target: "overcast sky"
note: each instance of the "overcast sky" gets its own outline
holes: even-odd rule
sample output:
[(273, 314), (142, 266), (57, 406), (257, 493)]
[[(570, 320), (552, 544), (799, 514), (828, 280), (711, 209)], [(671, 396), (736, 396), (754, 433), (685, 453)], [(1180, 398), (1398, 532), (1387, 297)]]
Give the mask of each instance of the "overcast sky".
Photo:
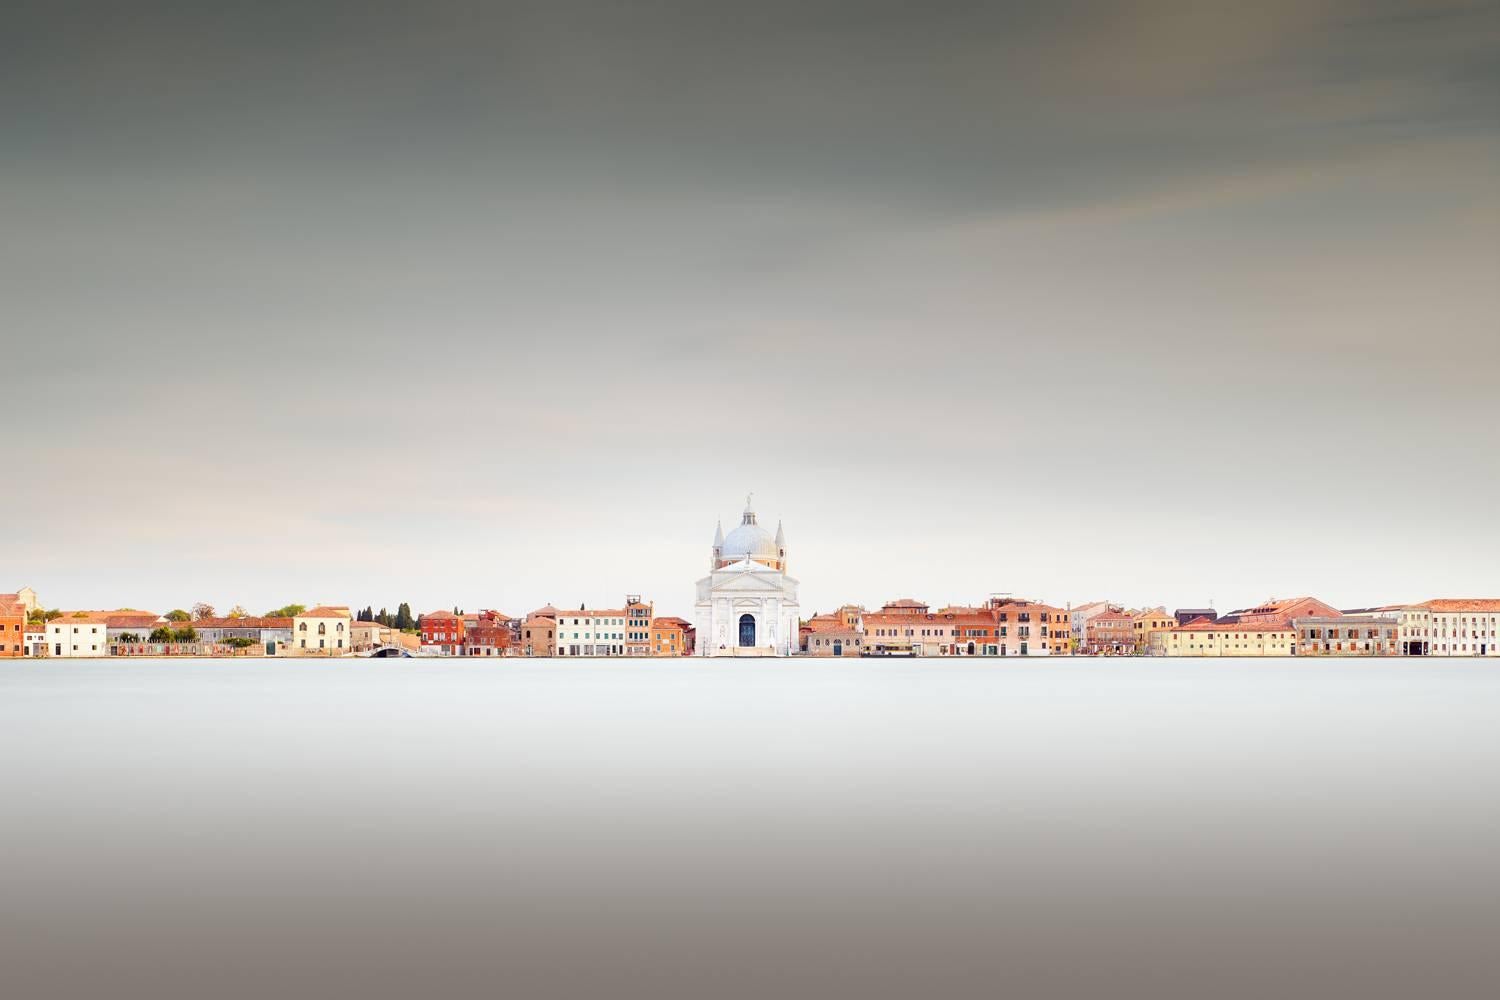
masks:
[(783, 517), (805, 612), (908, 595), (946, 604), (1006, 591), (1048, 600), (1234, 606), (1305, 591), (1342, 605), (1500, 593), (1500, 11), (1495, 3), (1193, 2), (1086, 3), (690, 2), (98, 4), (9, 4), (0, 24), (0, 363), (22, 462), (11, 466), (0, 589), (31, 584), (50, 607), (313, 603), (485, 607), (616, 605), (630, 591), (686, 615), (719, 516), (730, 526), (751, 489), (765, 525)]

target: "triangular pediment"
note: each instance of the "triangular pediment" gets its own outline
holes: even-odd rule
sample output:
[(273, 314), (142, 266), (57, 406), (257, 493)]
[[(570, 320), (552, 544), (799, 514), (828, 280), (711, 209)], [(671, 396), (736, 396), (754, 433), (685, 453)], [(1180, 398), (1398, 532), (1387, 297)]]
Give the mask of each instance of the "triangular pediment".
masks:
[(786, 580), (781, 574), (769, 571), (765, 573), (746, 572), (725, 578), (721, 576), (711, 586), (714, 593), (722, 593), (782, 591), (786, 585)]

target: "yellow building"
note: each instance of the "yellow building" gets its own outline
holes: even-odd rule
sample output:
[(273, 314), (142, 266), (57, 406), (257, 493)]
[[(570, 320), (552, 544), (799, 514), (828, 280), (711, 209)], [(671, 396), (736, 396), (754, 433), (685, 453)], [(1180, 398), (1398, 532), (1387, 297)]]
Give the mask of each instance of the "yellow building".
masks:
[(1187, 657), (1285, 657), (1294, 655), (1296, 648), (1295, 632), (1292, 627), (1271, 624), (1215, 623), (1203, 618), (1164, 633), (1164, 655)]
[(1179, 625), (1175, 617), (1167, 612), (1163, 606), (1138, 612), (1133, 617), (1134, 642), (1136, 655), (1166, 656), (1165, 634)]

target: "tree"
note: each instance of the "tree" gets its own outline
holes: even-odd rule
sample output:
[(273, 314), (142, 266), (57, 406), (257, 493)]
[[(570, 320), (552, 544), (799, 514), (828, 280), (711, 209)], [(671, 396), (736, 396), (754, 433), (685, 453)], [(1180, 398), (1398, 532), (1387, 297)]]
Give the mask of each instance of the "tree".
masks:
[(409, 604), (403, 601), (399, 606), (395, 617), (394, 626), (402, 631), (406, 631), (416, 626), (416, 620), (413, 618)]
[(169, 628), (165, 626), (158, 626), (149, 634), (149, 642), (156, 644), (171, 643), (173, 640), (173, 631)]
[(192, 616), (193, 620), (198, 620), (211, 619), (216, 617), (216, 613), (215, 608), (211, 605), (201, 601), (194, 604), (192, 610)]
[(140, 642), (140, 638), (138, 634), (126, 632), (120, 635), (118, 641), (127, 644), (135, 644)]
[(269, 611), (265, 617), (282, 618), (293, 618), (301, 614), (306, 611), (306, 606), (299, 604), (289, 604), (282, 607)]
[(384, 626), (391, 627), (393, 620), (387, 609), (383, 607), (375, 620)]
[(185, 626), (172, 632), (173, 641), (179, 643), (189, 643), (196, 642), (198, 638), (198, 634), (194, 628), (190, 626)]
[(175, 609), (170, 611), (164, 616), (167, 621), (174, 622), (183, 622), (190, 621), (192, 617), (188, 612), (182, 609)]
[(224, 640), (225, 644), (237, 649), (243, 649), (258, 645), (257, 640), (241, 636), (233, 636)]
[(242, 605), (237, 604), (229, 610), (227, 617), (231, 619), (240, 619), (248, 617), (248, 613)]

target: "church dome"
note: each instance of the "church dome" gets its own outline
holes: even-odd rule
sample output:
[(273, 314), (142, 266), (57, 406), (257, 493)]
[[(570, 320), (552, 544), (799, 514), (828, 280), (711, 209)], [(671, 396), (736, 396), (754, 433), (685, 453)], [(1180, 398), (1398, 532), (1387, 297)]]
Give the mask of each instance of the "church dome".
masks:
[(747, 499), (747, 504), (742, 516), (742, 522), (726, 536), (715, 535), (715, 564), (720, 566), (742, 561), (747, 559), (784, 570), (783, 551), (786, 544), (779, 528), (776, 537), (757, 524), (756, 516)]
[(776, 560), (778, 556), (777, 546), (771, 534), (752, 521), (739, 525), (726, 536), (721, 551), (722, 558), (727, 561), (739, 561), (746, 558), (757, 560)]

